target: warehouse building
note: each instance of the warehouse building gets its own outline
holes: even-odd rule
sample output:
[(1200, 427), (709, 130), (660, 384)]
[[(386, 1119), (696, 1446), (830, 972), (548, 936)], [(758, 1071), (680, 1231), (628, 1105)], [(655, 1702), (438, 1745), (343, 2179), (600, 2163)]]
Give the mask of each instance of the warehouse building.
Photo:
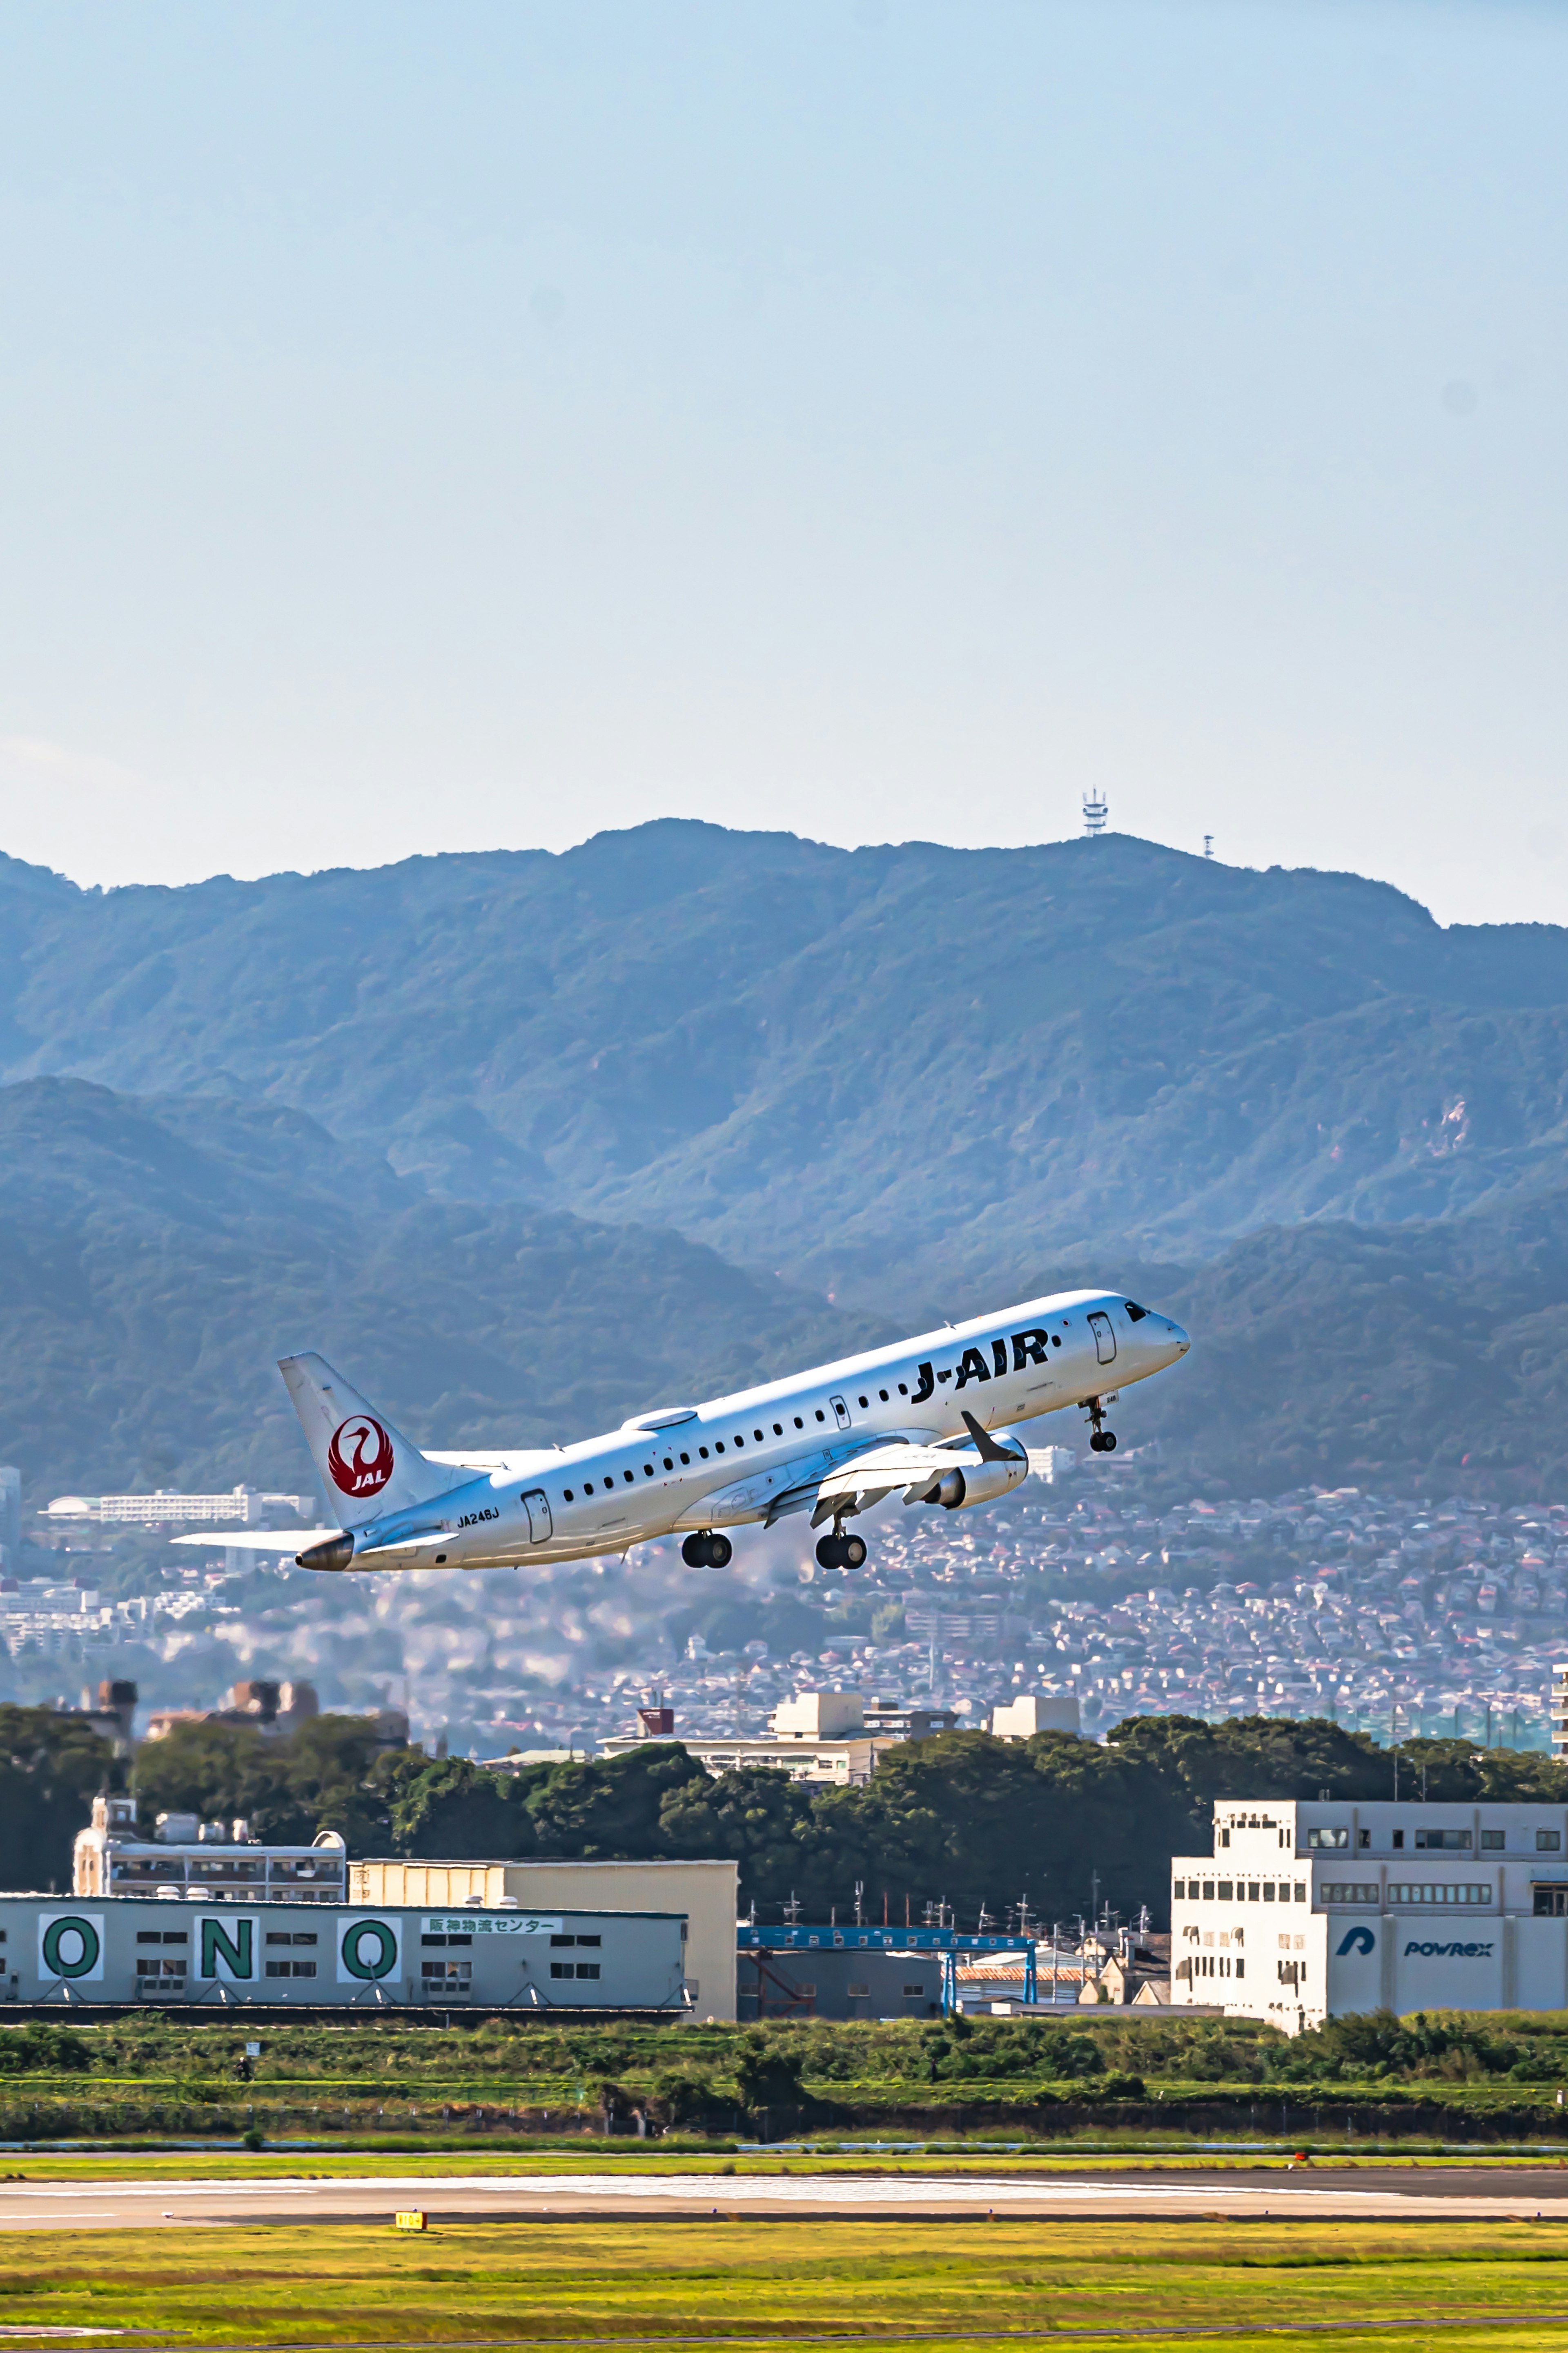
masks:
[(50, 1895), (0, 1894), (0, 1991), (8, 2002), (29, 2005), (342, 2008), (689, 2013), (685, 1990), (686, 1922), (679, 1914), (561, 1910), (546, 1915), (507, 1905), (462, 1909), (259, 1903), (248, 1907), (192, 1899), (172, 1889), (163, 1895), (97, 1897), (89, 1903)]
[(1173, 2007), (1223, 2005), (1226, 2015), (1258, 2017), (1290, 2032), (1350, 2011), (1568, 2008), (1568, 1808), (1541, 1804), (1344, 1803), (1322, 1800), (1217, 1803), (1211, 1856), (1173, 1858)]
[(733, 2021), (736, 2016), (736, 1924), (738, 1906), (738, 1865), (732, 1861), (479, 1862), (388, 1859), (351, 1862), (349, 1869), (349, 1899), (355, 1904), (442, 1907), (516, 1905), (552, 1911), (585, 1907), (610, 1912), (681, 1914), (689, 1924), (685, 1989), (691, 2014), (700, 2021)]
[(822, 1923), (767, 1926), (743, 1922), (737, 1928), (739, 2017), (747, 2020), (797, 2018), (880, 2020), (932, 2018), (963, 2006), (958, 1975), (961, 1965), (973, 1970), (966, 1988), (973, 2006), (989, 2008), (992, 1974), (1013, 1967), (1018, 1973), (1014, 1996), (1036, 2001), (1035, 1940), (1027, 1936), (968, 1934), (951, 1929), (847, 1926)]

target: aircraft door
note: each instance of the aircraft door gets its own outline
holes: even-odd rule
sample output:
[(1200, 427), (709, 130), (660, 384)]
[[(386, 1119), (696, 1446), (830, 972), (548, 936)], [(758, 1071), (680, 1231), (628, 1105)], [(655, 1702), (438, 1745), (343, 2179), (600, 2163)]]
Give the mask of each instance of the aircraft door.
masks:
[(844, 1398), (838, 1396), (833, 1396), (830, 1400), (839, 1430), (847, 1430), (850, 1426), (850, 1415)]
[(547, 1497), (542, 1491), (531, 1491), (523, 1494), (521, 1499), (527, 1512), (529, 1522), (531, 1541), (536, 1543), (543, 1542), (552, 1535), (552, 1519)]
[(1109, 1315), (1101, 1312), (1095, 1312), (1089, 1314), (1088, 1321), (1095, 1338), (1097, 1359), (1100, 1365), (1109, 1365), (1114, 1361), (1117, 1351), (1115, 1335)]

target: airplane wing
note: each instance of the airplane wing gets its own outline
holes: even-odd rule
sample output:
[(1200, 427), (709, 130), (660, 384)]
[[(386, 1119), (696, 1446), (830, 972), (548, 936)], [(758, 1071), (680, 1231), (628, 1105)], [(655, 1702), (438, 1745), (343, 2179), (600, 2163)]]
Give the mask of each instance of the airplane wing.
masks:
[(955, 1453), (942, 1447), (908, 1444), (879, 1447), (821, 1481), (816, 1487), (813, 1523), (831, 1515), (833, 1503), (852, 1497), (856, 1510), (865, 1510), (902, 1486), (910, 1502), (920, 1500), (954, 1466)]
[(710, 1492), (689, 1508), (676, 1523), (677, 1527), (698, 1529), (736, 1524), (762, 1516), (768, 1526), (787, 1514), (814, 1505), (820, 1481), (844, 1462), (884, 1442), (868, 1438), (816, 1447), (805, 1453), (765, 1470), (757, 1471), (722, 1489)]
[(833, 1514), (835, 1505), (862, 1510), (902, 1486), (910, 1503), (926, 1499), (947, 1472), (989, 1461), (1021, 1466), (1027, 1461), (1021, 1446), (1001, 1447), (967, 1415), (970, 1436), (931, 1442), (921, 1438), (853, 1440), (823, 1448), (705, 1495), (676, 1525), (700, 1529), (762, 1516), (768, 1527), (788, 1514), (809, 1510), (814, 1526)]

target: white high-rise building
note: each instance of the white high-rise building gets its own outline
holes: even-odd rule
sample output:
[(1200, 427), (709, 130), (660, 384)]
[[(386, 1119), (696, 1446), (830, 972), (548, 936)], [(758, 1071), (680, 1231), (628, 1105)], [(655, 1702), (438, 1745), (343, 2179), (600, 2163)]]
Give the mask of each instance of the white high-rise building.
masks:
[(1225, 1800), (1215, 1803), (1212, 1854), (1172, 1858), (1173, 2006), (1222, 2006), (1228, 2015), (1256, 2017), (1289, 2032), (1351, 2011), (1568, 2008), (1568, 1808), (1557, 1804)]
[(21, 1472), (15, 1466), (0, 1466), (0, 1566), (15, 1573), (21, 1542)]

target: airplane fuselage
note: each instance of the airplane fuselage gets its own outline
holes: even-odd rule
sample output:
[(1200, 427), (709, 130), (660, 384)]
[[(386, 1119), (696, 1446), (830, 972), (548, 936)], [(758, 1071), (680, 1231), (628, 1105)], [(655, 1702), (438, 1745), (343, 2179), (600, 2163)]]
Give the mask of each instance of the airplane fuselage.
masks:
[[(563, 1448), (494, 1454), (429, 1454), (430, 1463), (472, 1465), (477, 1475), (428, 1501), (391, 1514), (357, 1516), (352, 1497), (341, 1508), (357, 1567), (479, 1567), (614, 1556), (662, 1536), (766, 1522), (811, 1504), (818, 1483), (877, 1448), (956, 1446), (954, 1460), (974, 1463), (965, 1417), (990, 1433), (1054, 1412), (1102, 1401), (1179, 1359), (1189, 1345), (1179, 1324), (1114, 1293), (1083, 1291), (1048, 1296), (703, 1404), (654, 1409), (605, 1434)], [(1012, 1471), (989, 1461), (948, 1493), (976, 1502), (1027, 1475), (1027, 1454), (1016, 1448)]]

